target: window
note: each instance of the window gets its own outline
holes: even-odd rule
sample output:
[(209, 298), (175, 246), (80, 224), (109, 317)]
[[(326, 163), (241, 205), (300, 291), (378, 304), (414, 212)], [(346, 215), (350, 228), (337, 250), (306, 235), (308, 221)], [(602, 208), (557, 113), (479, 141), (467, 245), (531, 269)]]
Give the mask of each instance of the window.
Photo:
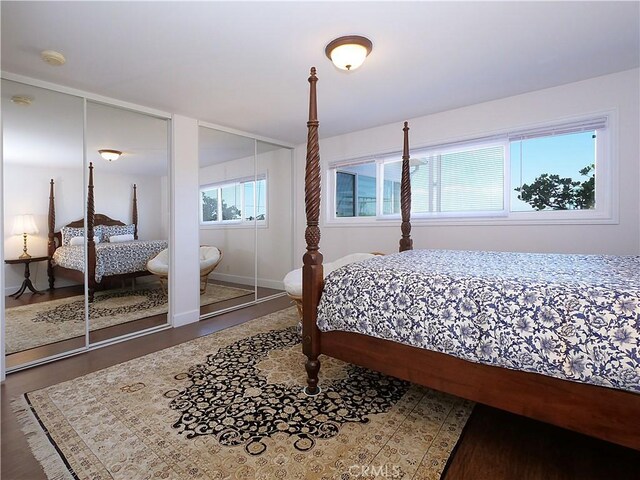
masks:
[(336, 171), (336, 216), (341, 217), (372, 216), (376, 215), (376, 163), (369, 163), (361, 165), (347, 167)]
[(266, 179), (260, 179), (256, 182), (244, 182), (244, 195), (245, 209), (244, 220), (247, 221), (254, 221), (252, 220), (262, 221), (266, 220)]
[[(415, 214), (475, 212), (502, 212), (504, 208), (504, 145), (496, 145), (480, 148), (468, 148), (439, 152), (417, 152), (411, 157), (410, 174), (412, 189), (412, 212)], [(387, 215), (400, 212), (399, 199), (402, 162), (398, 160), (383, 164), (383, 203), (382, 214)]]
[(218, 220), (218, 206), (219, 188), (212, 188), (214, 189), (201, 190), (201, 202), (202, 222), (214, 222)]
[(267, 216), (266, 205), (266, 178), (262, 177), (257, 180), (243, 179), (205, 186), (200, 188), (201, 224), (240, 224), (257, 221), (265, 221)]
[[(605, 159), (608, 118), (604, 117), (544, 128), (503, 134), (481, 139), (434, 147), (412, 150), (410, 164), (412, 219), (476, 219), (484, 217), (496, 220), (594, 220), (611, 218), (612, 192), (610, 177), (612, 159)], [(400, 154), (333, 164), (329, 170), (329, 184), (333, 192), (329, 199), (330, 222), (363, 222), (398, 218), (400, 214), (400, 189), (402, 162)], [(357, 220), (353, 217), (371, 217)]]
[(515, 140), (510, 143), (511, 155), (511, 211), (574, 210), (584, 210), (595, 209), (595, 173), (597, 132), (590, 131), (554, 136)]

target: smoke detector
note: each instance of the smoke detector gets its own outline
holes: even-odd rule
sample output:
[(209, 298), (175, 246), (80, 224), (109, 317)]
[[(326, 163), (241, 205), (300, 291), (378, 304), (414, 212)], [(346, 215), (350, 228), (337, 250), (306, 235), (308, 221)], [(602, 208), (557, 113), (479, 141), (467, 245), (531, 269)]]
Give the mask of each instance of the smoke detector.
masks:
[(14, 104), (22, 106), (30, 106), (32, 103), (34, 99), (33, 97), (26, 95), (15, 95), (11, 97), (11, 100)]
[(60, 66), (65, 64), (66, 60), (63, 54), (59, 52), (51, 50), (46, 50), (41, 52), (41, 57), (43, 61), (50, 65), (55, 66)]

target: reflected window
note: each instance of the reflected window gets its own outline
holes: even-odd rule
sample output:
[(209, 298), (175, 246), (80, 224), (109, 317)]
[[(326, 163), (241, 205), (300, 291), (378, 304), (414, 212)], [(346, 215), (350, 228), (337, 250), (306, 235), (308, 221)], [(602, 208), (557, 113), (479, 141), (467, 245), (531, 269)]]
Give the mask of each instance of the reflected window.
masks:
[(221, 192), (221, 217), (223, 221), (236, 220), (241, 219), (243, 190), (241, 182), (236, 184), (223, 186), (220, 188)]
[(205, 190), (201, 191), (202, 199), (201, 197), (202, 220), (204, 222), (218, 221), (218, 191), (217, 187), (216, 189)]
[(256, 180), (250, 179), (236, 179), (222, 183), (203, 186), (200, 190), (200, 201), (201, 223), (213, 225), (217, 224), (242, 223), (258, 221), (265, 221), (267, 216), (266, 197), (267, 180), (264, 176)]

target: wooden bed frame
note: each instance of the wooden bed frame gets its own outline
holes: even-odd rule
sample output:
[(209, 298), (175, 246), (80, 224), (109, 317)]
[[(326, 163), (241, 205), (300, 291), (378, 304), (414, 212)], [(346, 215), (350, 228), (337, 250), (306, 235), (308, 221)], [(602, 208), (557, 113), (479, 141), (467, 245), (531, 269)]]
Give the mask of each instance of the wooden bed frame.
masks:
[[(102, 214), (95, 214), (94, 197), (94, 185), (93, 166), (90, 162), (87, 198), (87, 240), (88, 251), (87, 255), (88, 267), (88, 283), (89, 301), (93, 302), (95, 290), (106, 288), (112, 283), (127, 279), (143, 276), (151, 274), (147, 270), (118, 275), (104, 276), (100, 283), (95, 281), (96, 253), (94, 238), (94, 227), (99, 225), (110, 226), (125, 226), (126, 224)], [(53, 290), (55, 281), (55, 273), (52, 258), (55, 251), (62, 243), (62, 236), (61, 231), (55, 232), (55, 209), (54, 180), (50, 179), (50, 189), (48, 219), (48, 270), (49, 288)], [(134, 228), (134, 240), (138, 239), (137, 187), (134, 183), (133, 188), (132, 221)], [(84, 273), (77, 270), (56, 266), (55, 269), (65, 272), (65, 276), (81, 283), (85, 281)], [(84, 228), (84, 218), (65, 225), (65, 227)]]
[[(305, 237), (307, 245), (303, 261), (303, 352), (307, 358), (305, 365), (308, 377), (305, 392), (310, 395), (319, 394), (318, 377), (320, 366), (319, 355), (323, 354), (438, 390), (504, 410), (536, 419), (635, 449), (640, 451), (640, 394), (598, 386), (563, 380), (543, 375), (475, 363), (444, 354), (360, 334), (340, 331), (321, 332), (316, 325), (318, 304), (323, 290), (323, 256), (319, 250), (320, 236), (319, 222), (321, 179), (319, 150), (316, 90), (316, 70), (312, 67), (309, 79), (310, 94), (305, 183), (306, 228)], [(410, 195), (408, 126), (405, 121), (401, 192), (402, 234), (399, 251), (411, 250)]]

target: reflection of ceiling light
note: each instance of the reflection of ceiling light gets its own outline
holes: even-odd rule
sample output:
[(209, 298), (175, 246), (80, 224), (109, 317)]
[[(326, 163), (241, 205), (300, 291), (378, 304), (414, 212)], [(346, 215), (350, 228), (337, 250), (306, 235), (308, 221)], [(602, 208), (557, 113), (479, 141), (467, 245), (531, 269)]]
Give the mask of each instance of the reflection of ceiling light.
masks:
[(50, 65), (55, 66), (60, 66), (65, 64), (66, 60), (63, 54), (56, 51), (50, 50), (46, 50), (41, 52), (41, 57), (43, 61)]
[(11, 97), (11, 101), (15, 104), (22, 106), (30, 106), (34, 99), (33, 97), (26, 95), (15, 95)]
[(102, 149), (98, 151), (104, 160), (113, 161), (118, 160), (122, 153), (121, 151), (110, 149)]
[(338, 38), (332, 41), (326, 46), (325, 51), (327, 57), (331, 59), (335, 66), (343, 70), (353, 70), (360, 67), (372, 49), (372, 42), (368, 39), (361, 36), (352, 35)]

